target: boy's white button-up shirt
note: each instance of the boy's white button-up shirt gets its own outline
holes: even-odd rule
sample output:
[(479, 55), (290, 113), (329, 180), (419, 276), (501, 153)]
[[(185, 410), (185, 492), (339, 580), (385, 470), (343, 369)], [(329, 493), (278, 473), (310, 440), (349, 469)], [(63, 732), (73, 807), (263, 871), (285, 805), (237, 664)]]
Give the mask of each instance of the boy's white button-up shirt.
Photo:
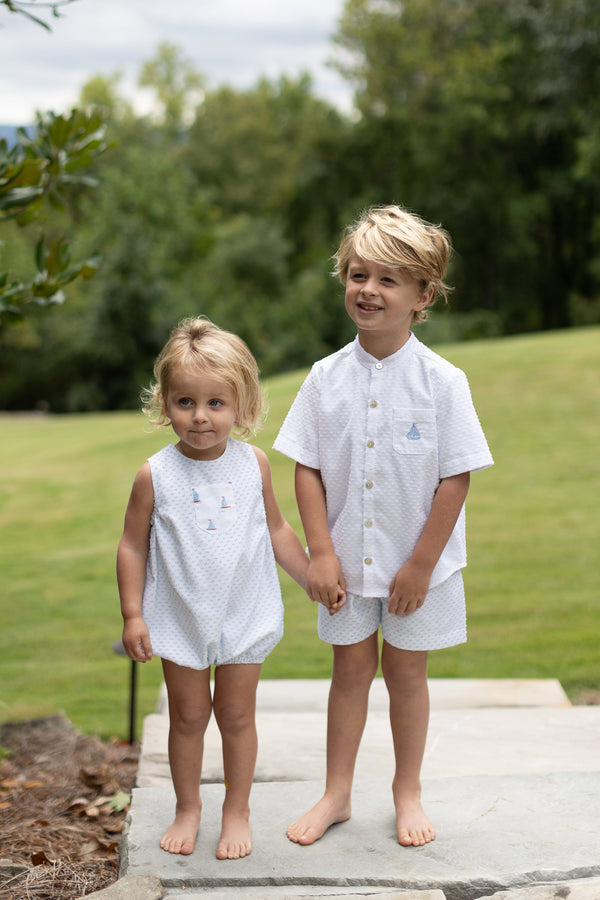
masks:
[[(472, 402), (469, 385), (463, 372), (425, 346), (412, 334), (404, 346), (390, 357), (379, 361), (364, 350), (357, 339), (314, 365), (297, 395), (273, 446), (302, 465), (319, 470), (326, 492), (329, 530), (350, 592), (365, 597), (386, 597), (394, 574), (409, 559), (425, 525), (440, 480), (464, 472), (474, 472), (494, 464)], [(463, 508), (453, 532), (432, 575), (430, 587), (434, 587), (466, 564), (465, 513)]]

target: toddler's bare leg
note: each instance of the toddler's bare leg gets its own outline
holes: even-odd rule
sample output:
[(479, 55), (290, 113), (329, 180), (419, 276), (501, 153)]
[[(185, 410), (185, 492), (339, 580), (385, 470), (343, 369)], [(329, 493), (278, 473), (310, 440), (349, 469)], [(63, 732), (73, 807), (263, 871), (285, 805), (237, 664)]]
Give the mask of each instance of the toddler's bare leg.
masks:
[(223, 806), (222, 829), (216, 855), (220, 859), (238, 859), (249, 855), (252, 848), (249, 800), (255, 768), (257, 751), (257, 736), (255, 720), (256, 692), (261, 668), (260, 664), (233, 664), (216, 667), (215, 674), (214, 713), (222, 736), (224, 773), (226, 791)]
[(427, 652), (404, 651), (393, 647), (384, 641), (382, 656), (382, 668), (390, 698), (390, 719), (394, 745), (396, 765), (393, 787), (393, 794), (396, 811), (398, 842), (405, 846), (420, 846), (435, 839), (435, 832), (421, 805), (421, 792), (420, 773), (425, 747), (429, 717), (429, 697), (427, 681)]
[(327, 732), (327, 772), (325, 793), (314, 807), (291, 824), (287, 830), (287, 837), (296, 843), (311, 844), (320, 839), (331, 825), (347, 820), (351, 814), (351, 790), (357, 754), (367, 715), (369, 689), (376, 672), (378, 663), (378, 645), (377, 632), (358, 644), (333, 646), (334, 661), (329, 698)]
[(192, 853), (200, 822), (201, 804), (199, 792), (205, 731), (211, 714), (212, 704), (210, 692), (210, 669), (198, 670), (180, 666), (163, 659), (163, 670), (168, 693), (170, 722), (169, 737), (169, 760), (176, 797), (176, 814), (173, 822), (161, 839), (160, 846), (169, 853), (187, 855)]

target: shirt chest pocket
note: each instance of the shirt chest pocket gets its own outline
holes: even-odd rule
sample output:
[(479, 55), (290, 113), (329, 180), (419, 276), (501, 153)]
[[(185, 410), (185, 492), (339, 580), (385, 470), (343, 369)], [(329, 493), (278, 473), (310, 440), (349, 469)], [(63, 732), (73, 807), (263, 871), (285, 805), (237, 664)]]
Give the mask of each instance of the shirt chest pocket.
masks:
[(437, 440), (435, 414), (432, 409), (395, 409), (393, 413), (392, 432), (392, 439), (394, 450), (400, 455), (421, 455), (429, 453), (435, 449)]

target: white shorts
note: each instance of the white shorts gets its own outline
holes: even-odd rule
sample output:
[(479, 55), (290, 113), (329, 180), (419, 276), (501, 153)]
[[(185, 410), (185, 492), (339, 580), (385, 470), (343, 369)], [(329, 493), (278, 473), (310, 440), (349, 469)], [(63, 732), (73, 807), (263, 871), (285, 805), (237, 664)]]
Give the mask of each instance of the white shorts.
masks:
[(389, 598), (365, 598), (347, 593), (345, 604), (340, 611), (330, 616), (328, 611), (323, 605), (319, 605), (318, 622), (318, 632), (320, 639), (330, 644), (341, 645), (355, 644), (367, 638), (381, 627), (383, 638), (390, 644), (398, 649), (417, 651), (428, 651), (457, 645), (467, 640), (465, 599), (462, 573), (459, 569), (445, 581), (430, 590), (422, 607), (408, 615), (393, 616), (388, 612)]

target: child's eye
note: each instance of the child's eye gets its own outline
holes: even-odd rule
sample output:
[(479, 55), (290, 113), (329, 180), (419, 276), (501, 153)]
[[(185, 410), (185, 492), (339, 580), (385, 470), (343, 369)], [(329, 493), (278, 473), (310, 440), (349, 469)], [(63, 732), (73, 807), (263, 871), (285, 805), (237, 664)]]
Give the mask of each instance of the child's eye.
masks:
[(186, 408), (194, 404), (190, 397), (189, 399), (188, 397), (184, 397), (179, 399), (179, 405)]
[(216, 398), (213, 399), (208, 402), (208, 405), (213, 408), (217, 408), (223, 405), (222, 401)]

